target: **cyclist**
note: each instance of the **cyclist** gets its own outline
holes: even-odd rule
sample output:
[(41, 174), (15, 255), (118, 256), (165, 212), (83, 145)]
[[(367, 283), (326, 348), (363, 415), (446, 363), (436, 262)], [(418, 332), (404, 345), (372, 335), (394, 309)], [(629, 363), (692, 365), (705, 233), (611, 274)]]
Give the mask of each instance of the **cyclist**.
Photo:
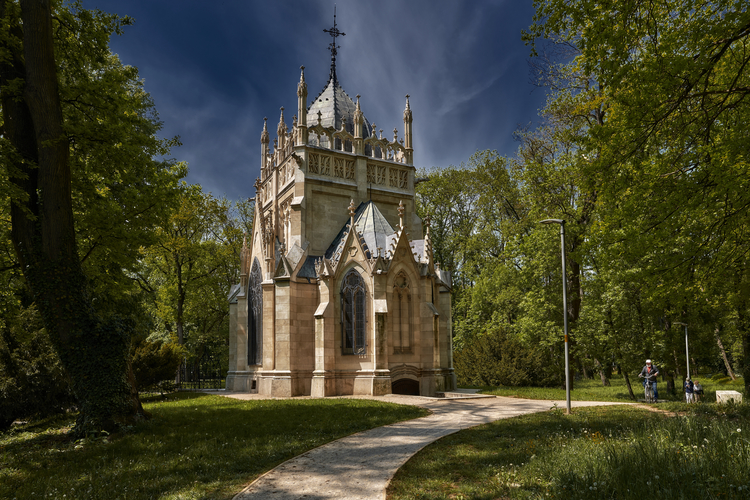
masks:
[(643, 383), (645, 389), (646, 379), (652, 382), (654, 398), (655, 401), (658, 401), (657, 378), (659, 372), (655, 365), (653, 365), (650, 359), (646, 359), (646, 363), (638, 377), (644, 378)]

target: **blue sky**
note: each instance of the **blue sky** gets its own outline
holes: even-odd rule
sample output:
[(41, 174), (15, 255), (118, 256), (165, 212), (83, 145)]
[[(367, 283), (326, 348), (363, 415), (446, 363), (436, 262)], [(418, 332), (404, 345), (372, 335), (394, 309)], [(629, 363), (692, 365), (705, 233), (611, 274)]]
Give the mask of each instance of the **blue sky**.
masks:
[[(207, 192), (234, 199), (254, 196), (253, 182), (259, 174), (261, 133), (265, 116), (273, 137), (279, 118), (279, 107), (284, 106), (288, 128), (296, 111), (296, 90), (300, 66), (304, 64), (310, 102), (325, 86), (330, 69), (329, 35), (322, 31), (332, 26), (334, 2), (318, 0), (263, 1), (259, 0), (83, 0), (83, 6), (134, 17), (136, 23), (111, 40), (111, 46), (125, 64), (137, 66), (163, 122), (163, 137), (180, 136), (184, 146), (173, 150), (173, 157), (189, 162), (188, 182), (201, 184)], [(521, 40), (521, 30), (529, 26), (534, 11), (529, 0), (381, 0), (375, 1), (337, 0), (337, 25), (346, 35), (338, 39), (337, 76), (350, 97), (360, 94), (363, 114), (390, 138), (394, 127), (403, 135), (404, 95), (409, 94), (413, 113), (414, 159), (417, 168), (437, 168), (464, 163), (476, 150), (493, 149), (504, 155), (513, 155), (517, 147), (512, 132), (535, 121), (545, 99), (544, 90), (533, 86), (528, 68), (529, 50)]]

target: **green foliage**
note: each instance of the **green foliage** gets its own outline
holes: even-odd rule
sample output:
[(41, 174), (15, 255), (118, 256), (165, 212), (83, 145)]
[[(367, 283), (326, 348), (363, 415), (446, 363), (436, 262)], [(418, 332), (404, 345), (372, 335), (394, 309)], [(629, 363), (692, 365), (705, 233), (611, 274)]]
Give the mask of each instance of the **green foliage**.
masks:
[(250, 481), (284, 461), (335, 439), (375, 427), (427, 415), (424, 409), (375, 401), (337, 398), (319, 399), (254, 400), (244, 401), (196, 393), (177, 393), (144, 405), (154, 418), (135, 425), (130, 432), (106, 439), (64, 439), (71, 422), (58, 421), (18, 426), (0, 436), (0, 475), (0, 498), (60, 498), (95, 499), (111, 497), (113, 488), (132, 499), (177, 498), (231, 499)]
[(131, 346), (131, 363), (137, 385), (137, 389), (141, 391), (151, 388), (156, 388), (160, 382), (170, 380), (174, 381), (178, 368), (183, 361), (184, 353), (184, 348), (173, 342), (163, 342), (138, 339)]
[(154, 326), (150, 338), (166, 340), (173, 338), (183, 347), (192, 360), (207, 355), (220, 358), (225, 370), (228, 364), (228, 315), (227, 296), (231, 287), (239, 281), (239, 253), (243, 236), (252, 223), (252, 203), (244, 201), (233, 203), (202, 192), (199, 186), (182, 186), (177, 207), (166, 215), (155, 232), (156, 245), (141, 248), (142, 258), (135, 276), (145, 295), (144, 306), (148, 310)]
[(65, 412), (75, 406), (75, 401), (60, 361), (53, 349), (34, 306), (13, 311), (4, 310), (4, 318), (0, 319), (0, 432), (8, 429), (14, 420), (43, 418), (52, 414)]
[[(492, 153), (478, 153), (462, 168), (429, 173), (429, 181), (418, 186), (421, 215), (431, 211), (435, 216), (436, 251), (455, 272), (453, 329), (458, 352), (500, 326), (525, 346), (560, 346), (562, 338), (562, 318), (568, 316), (573, 367), (581, 374), (599, 371), (606, 384), (607, 368), (615, 364), (629, 372), (654, 357), (670, 382), (679, 385), (686, 368), (684, 331), (676, 322), (689, 324), (690, 367), (704, 371), (736, 369), (750, 382), (750, 229), (746, 216), (749, 205), (747, 131), (741, 124), (750, 120), (750, 15), (742, 1), (728, 0), (707, 3), (674, 1), (656, 3), (639, 1), (605, 4), (591, 0), (537, 0), (534, 24), (523, 37), (533, 45), (533, 67), (549, 94), (539, 128), (517, 132), (520, 147), (515, 158), (495, 158)], [(567, 268), (561, 277), (558, 232), (537, 223), (547, 218), (565, 219)], [(565, 282), (569, 308), (563, 312), (560, 286)]]
[(459, 385), (510, 386), (546, 386), (559, 385), (564, 378), (564, 370), (560, 365), (560, 353), (553, 353), (549, 347), (532, 347), (509, 335), (500, 329), (478, 335), (469, 341), (465, 341), (464, 346), (454, 353), (454, 366)]
[[(127, 366), (128, 349), (132, 335), (146, 336), (151, 327), (142, 305), (142, 292), (129, 275), (139, 266), (139, 249), (154, 243), (154, 229), (174, 202), (180, 178), (186, 174), (185, 166), (169, 158), (169, 149), (179, 141), (157, 139), (161, 124), (135, 68), (124, 66), (108, 49), (109, 36), (122, 33), (122, 27), (131, 23), (130, 19), (83, 9), (79, 2), (53, 5), (53, 36), (61, 105), (72, 179), (71, 194), (77, 247), (84, 276), (77, 265), (46, 262), (24, 268), (25, 279), (33, 293), (56, 352), (68, 375), (82, 411), (76, 432), (86, 433), (112, 427), (127, 415), (137, 415), (139, 403), (129, 390)], [(6, 134), (0, 140), (0, 186), (16, 187), (3, 191), (2, 206), (29, 199), (30, 192), (18, 189), (24, 167), (32, 177), (33, 171), (13, 148)], [(18, 3), (6, 1), (7, 13), (0, 32), (0, 46), (5, 63), (22, 50)], [(11, 294), (23, 295), (15, 251), (1, 255)], [(6, 73), (6, 84), (0, 90), (5, 98), (20, 98), (24, 75)], [(2, 213), (3, 250), (10, 230), (10, 218)]]

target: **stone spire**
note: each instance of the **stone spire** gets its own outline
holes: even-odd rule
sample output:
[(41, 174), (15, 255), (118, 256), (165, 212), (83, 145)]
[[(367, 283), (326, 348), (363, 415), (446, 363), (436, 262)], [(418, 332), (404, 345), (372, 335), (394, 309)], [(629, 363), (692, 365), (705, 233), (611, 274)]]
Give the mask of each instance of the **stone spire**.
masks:
[(267, 117), (264, 117), (264, 123), (263, 130), (261, 136), (261, 176), (264, 180), (265, 176), (265, 170), (267, 166), (267, 162), (269, 153), (269, 143), (270, 139), (267, 127)]
[(404, 113), (404, 131), (405, 139), (406, 159), (406, 163), (410, 165), (413, 164), (413, 157), (412, 134), (412, 112), (410, 108), (409, 99), (410, 96), (407, 93), (406, 98), (406, 103)]
[(360, 105), (360, 97), (361, 97), (358, 93), (356, 96), (356, 106), (354, 114), (354, 138), (363, 138), (362, 130), (362, 126), (364, 122), (364, 116), (361, 110)]
[(298, 101), (298, 131), (297, 138), (299, 144), (307, 144), (308, 139), (307, 126), (307, 86), (305, 80), (304, 72), (305, 66), (300, 66), (301, 74), (297, 89)]
[(277, 128), (278, 148), (282, 150), (285, 148), (285, 144), (287, 132), (287, 127), (285, 123), (284, 116), (284, 108), (283, 106), (279, 109), (281, 110), (280, 115), (280, 120)]
[(399, 226), (402, 231), (405, 228), (404, 221), (404, 213), (405, 209), (402, 199), (399, 203), (398, 209), (399, 217)]

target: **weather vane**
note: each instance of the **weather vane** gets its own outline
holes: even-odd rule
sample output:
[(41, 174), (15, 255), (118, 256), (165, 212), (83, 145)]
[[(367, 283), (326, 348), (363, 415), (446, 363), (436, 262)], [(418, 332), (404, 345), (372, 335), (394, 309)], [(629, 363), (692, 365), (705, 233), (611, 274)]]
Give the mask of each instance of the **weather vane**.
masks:
[(333, 40), (329, 45), (329, 49), (331, 52), (332, 61), (331, 70), (331, 76), (335, 81), (336, 77), (336, 72), (335, 67), (336, 61), (337, 49), (341, 47), (336, 45), (336, 38), (339, 36), (345, 36), (345, 33), (338, 30), (336, 20), (336, 4), (334, 7), (334, 23), (332, 29), (324, 29), (323, 31), (331, 36)]

